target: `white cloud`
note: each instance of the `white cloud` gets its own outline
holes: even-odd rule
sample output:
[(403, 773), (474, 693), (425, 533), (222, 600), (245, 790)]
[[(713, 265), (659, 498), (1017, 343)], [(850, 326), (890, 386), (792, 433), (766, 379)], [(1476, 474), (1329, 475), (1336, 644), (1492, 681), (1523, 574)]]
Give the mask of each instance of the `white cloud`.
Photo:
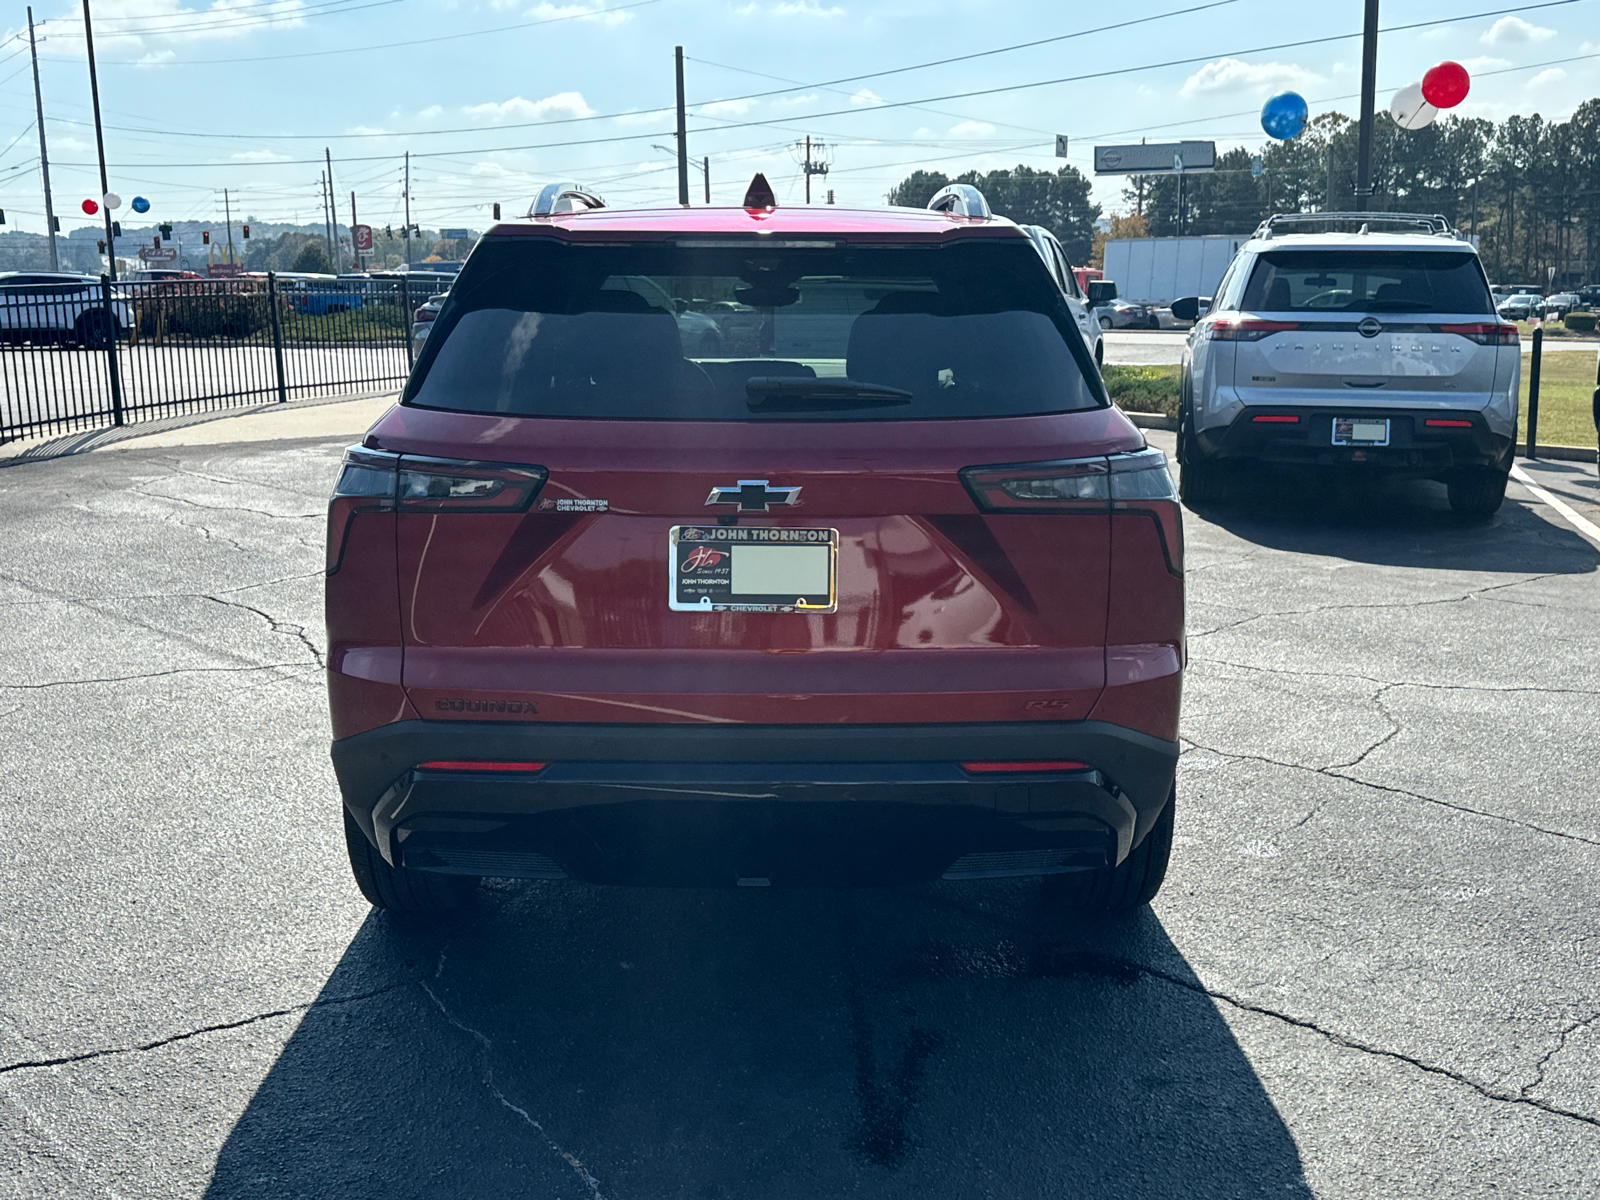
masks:
[(268, 150), (251, 150), (232, 154), (231, 158), (236, 161), (247, 162), (270, 162), (288, 160), (288, 155)]
[(1459, 60), (1461, 65), (1471, 74), (1504, 68), (1511, 65), (1510, 60), (1488, 55), (1482, 55)]
[(137, 65), (143, 68), (162, 66), (176, 58), (176, 53), (171, 50), (164, 50), (147, 53), (137, 60)]
[(949, 132), (952, 136), (961, 137), (979, 137), (986, 136), (995, 132), (995, 127), (985, 122), (973, 120), (966, 120), (952, 127)]
[(586, 117), (594, 114), (579, 92), (564, 92), (536, 101), (531, 101), (519, 96), (497, 103), (493, 102), (463, 107), (462, 111), (468, 116), (494, 121), (516, 120), (521, 121), (539, 121), (557, 118)]
[(716, 117), (743, 116), (756, 106), (756, 100), (749, 98), (736, 99), (713, 102), (700, 107), (699, 112), (702, 116)]
[(600, 5), (568, 4), (561, 5), (541, 2), (529, 10), (529, 16), (539, 20), (550, 20), (568, 18), (594, 21), (612, 27), (632, 20), (634, 14), (624, 11), (611, 11)]
[(1274, 62), (1246, 63), (1236, 58), (1226, 57), (1204, 65), (1184, 82), (1180, 91), (1186, 95), (1245, 90), (1274, 91), (1287, 87), (1300, 86), (1316, 81), (1319, 77), (1298, 65)]
[(669, 119), (669, 110), (645, 110), (619, 114), (616, 119), (624, 124), (637, 125), (658, 125), (664, 120)]
[(1499, 19), (1479, 37), (1481, 42), (1488, 45), (1499, 45), (1534, 42), (1547, 40), (1555, 35), (1555, 30), (1534, 25), (1519, 17), (1509, 15)]
[(803, 95), (787, 97), (781, 97), (770, 100), (769, 104), (773, 107), (785, 107), (790, 108), (815, 103), (822, 98), (819, 93), (808, 93)]
[(845, 10), (837, 5), (824, 6), (811, 0), (783, 0), (775, 4), (762, 5), (754, 0), (734, 10), (737, 15), (745, 17), (769, 16), (781, 18), (818, 19), (831, 19), (845, 16)]
[(887, 102), (868, 88), (862, 88), (850, 97), (850, 103), (859, 106), (878, 106)]
[(1557, 66), (1541, 71), (1528, 81), (1527, 86), (1530, 90), (1544, 87), (1558, 82), (1567, 78), (1567, 72)]
[[(188, 7), (176, 0), (106, 0), (95, 7), (97, 49), (136, 53), (154, 46), (236, 39), (260, 32), (296, 28), (304, 25), (305, 0), (218, 0), (207, 6)], [(65, 53), (83, 54), (81, 33), (69, 29), (51, 33)], [(172, 55), (154, 51), (133, 60), (143, 66), (160, 65)]]
[(387, 135), (392, 132), (381, 127), (364, 125), (358, 125), (350, 128), (347, 132), (354, 134), (366, 136)]
[(442, 105), (434, 104), (422, 110), (418, 113), (418, 117), (424, 119), (429, 119), (436, 118), (442, 115), (444, 110)]

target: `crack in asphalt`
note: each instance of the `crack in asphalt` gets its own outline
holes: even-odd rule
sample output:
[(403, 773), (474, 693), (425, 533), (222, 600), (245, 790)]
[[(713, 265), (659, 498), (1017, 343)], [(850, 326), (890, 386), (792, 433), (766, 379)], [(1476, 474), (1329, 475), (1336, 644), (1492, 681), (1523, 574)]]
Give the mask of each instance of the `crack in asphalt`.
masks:
[(206, 594), (202, 598), (227, 607), (239, 608), (259, 616), (267, 621), (272, 632), (296, 637), (310, 652), (319, 667), (326, 668), (326, 662), (322, 650), (306, 634), (304, 626), (281, 620), (260, 609), (242, 602), (222, 599), (216, 595)]
[(1564, 1048), (1568, 1038), (1574, 1033), (1600, 1019), (1600, 1009), (1586, 1017), (1576, 1021), (1560, 1031), (1555, 1045), (1540, 1059), (1535, 1068), (1536, 1073), (1534, 1079), (1519, 1091), (1525, 1099), (1531, 1091), (1543, 1083), (1548, 1063)]
[[(1255, 761), (1288, 769), (1317, 774), (1363, 787), (1403, 796), (1466, 814), (1515, 825), (1540, 833), (1593, 846), (1600, 846), (1600, 841), (1575, 833), (1550, 828), (1539, 824), (1457, 803), (1390, 785), (1383, 784), (1340, 773), (1347, 764), (1334, 764), (1328, 767), (1316, 767), (1265, 756), (1220, 750), (1185, 735), (1181, 738), (1193, 749), (1202, 750), (1222, 758), (1238, 761)], [(1292, 827), (1299, 828), (1329, 801), (1325, 800)], [(1362, 758), (1375, 749), (1375, 745), (1362, 754)]]
[(0, 683), (0, 690), (40, 690), (58, 687), (104, 684), (157, 678), (192, 673), (236, 673), (283, 669), (306, 666), (305, 662), (291, 662), (232, 667), (202, 667), (180, 668), (115, 677), (47, 681), (43, 683)]
[(1600, 696), (1600, 689), (1566, 688), (1561, 687), (1428, 683), (1411, 680), (1384, 680), (1359, 673), (1320, 671), (1262, 666), (1221, 659), (1198, 658), (1191, 660), (1191, 666), (1222, 666), (1246, 671), (1291, 676), (1349, 679), (1370, 683), (1384, 690), (1400, 687), (1423, 690), (1466, 691), (1485, 693), (1575, 695)]
[[(454, 1027), (472, 1037), (478, 1045), (483, 1071), (482, 1083), (498, 1103), (519, 1117), (542, 1137), (550, 1149), (568, 1165), (583, 1183), (594, 1200), (605, 1200), (598, 1181), (579, 1159), (556, 1142), (545, 1129), (543, 1125), (526, 1110), (513, 1103), (495, 1083), (493, 1067), (490, 1058), (493, 1047), (492, 1041), (480, 1031), (464, 1023), (454, 1016), (427, 982), (418, 980), (417, 985), (428, 995), (445, 1019)], [(441, 950), (439, 972), (443, 969), (444, 958)]]
[(316, 1008), (359, 1002), (410, 986), (410, 980), (361, 993), (337, 997), (321, 997), (305, 1003), (258, 1013), (232, 1021), (205, 1025), (132, 1046), (111, 1047), (51, 1058), (24, 1060), (0, 1065), (0, 1075), (27, 1070), (46, 1069), (134, 1053), (145, 1053), (211, 1033), (231, 1031), (265, 1021), (304, 1013)]
[(301, 579), (320, 578), (326, 573), (320, 570), (314, 570), (219, 590), (212, 593), (194, 592), (165, 592), (112, 596), (77, 596), (51, 593), (41, 586), (15, 576), (0, 573), (0, 581), (8, 582), (45, 596), (38, 600), (0, 601), (0, 608), (19, 607), (63, 603), (85, 606), (147, 600), (193, 599), (210, 598), (214, 595), (228, 595)]
[(212, 482), (247, 487), (260, 487), (266, 489), (280, 491), (322, 503), (326, 501), (326, 493), (317, 493), (307, 492), (282, 484), (263, 481), (211, 475), (194, 469), (177, 466), (175, 470), (177, 474), (206, 480)]
[(1190, 631), (1186, 636), (1191, 641), (1259, 620), (1275, 617), (1316, 615), (1327, 612), (1349, 610), (1363, 611), (1368, 610), (1403, 609), (1410, 610), (1423, 607), (1464, 603), (1491, 592), (1556, 577), (1558, 573), (1550, 572), (1512, 581), (1471, 590), (1459, 596), (1403, 602), (1333, 604), (1316, 606), (1307, 609), (1281, 610), (1250, 614), (1233, 621), (1197, 632)]
[(216, 505), (206, 504), (185, 498), (147, 491), (133, 486), (130, 491), (146, 497), (184, 504), (207, 511), (248, 513), (278, 520), (297, 520), (316, 519), (326, 516), (322, 511), (306, 514), (291, 514), (277, 513), (236, 505)]

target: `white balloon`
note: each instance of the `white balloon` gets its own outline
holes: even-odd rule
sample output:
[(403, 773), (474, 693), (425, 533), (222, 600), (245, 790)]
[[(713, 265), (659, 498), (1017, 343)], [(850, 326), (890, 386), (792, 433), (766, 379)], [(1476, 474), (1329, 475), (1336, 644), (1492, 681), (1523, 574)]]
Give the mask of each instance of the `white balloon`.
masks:
[(1389, 110), (1391, 117), (1402, 129), (1411, 130), (1421, 129), (1432, 123), (1438, 116), (1440, 110), (1426, 101), (1423, 96), (1420, 83), (1414, 83), (1398, 90), (1393, 98)]
[(104, 207), (111, 210), (114, 210), (121, 206), (122, 201), (121, 196), (114, 192), (106, 192), (103, 198)]

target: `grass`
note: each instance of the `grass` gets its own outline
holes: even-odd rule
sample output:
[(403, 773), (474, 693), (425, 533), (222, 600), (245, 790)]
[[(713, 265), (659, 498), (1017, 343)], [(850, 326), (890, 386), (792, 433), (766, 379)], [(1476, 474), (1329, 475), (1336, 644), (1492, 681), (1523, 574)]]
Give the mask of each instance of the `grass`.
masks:
[[(1543, 326), (1545, 339), (1571, 339), (1596, 341), (1596, 333), (1570, 330), (1561, 322), (1545, 322)], [(1527, 321), (1521, 320), (1513, 322), (1517, 325), (1524, 345), (1531, 341), (1534, 326)]]
[(1129, 366), (1107, 365), (1102, 368), (1102, 374), (1112, 400), (1127, 412), (1159, 413), (1175, 418), (1177, 414), (1179, 387), (1179, 367), (1175, 365), (1147, 366)]
[[(1542, 355), (1539, 424), (1536, 436), (1540, 444), (1591, 447), (1597, 443), (1592, 411), (1592, 397), (1596, 384), (1596, 357), (1579, 350)], [(1530, 356), (1524, 354), (1522, 370), (1519, 437), (1525, 441), (1527, 428)]]

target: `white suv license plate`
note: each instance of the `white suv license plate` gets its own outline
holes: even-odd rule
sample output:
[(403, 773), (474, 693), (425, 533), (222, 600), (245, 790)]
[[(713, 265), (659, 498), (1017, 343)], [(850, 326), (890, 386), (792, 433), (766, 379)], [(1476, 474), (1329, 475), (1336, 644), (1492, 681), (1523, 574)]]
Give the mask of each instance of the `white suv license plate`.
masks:
[(669, 606), (672, 611), (711, 612), (833, 613), (837, 608), (836, 588), (838, 533), (835, 529), (803, 529), (745, 526), (673, 526), (669, 532)]
[(1354, 446), (1387, 446), (1390, 439), (1390, 421), (1386, 419), (1358, 418), (1336, 418), (1332, 422), (1332, 444)]

